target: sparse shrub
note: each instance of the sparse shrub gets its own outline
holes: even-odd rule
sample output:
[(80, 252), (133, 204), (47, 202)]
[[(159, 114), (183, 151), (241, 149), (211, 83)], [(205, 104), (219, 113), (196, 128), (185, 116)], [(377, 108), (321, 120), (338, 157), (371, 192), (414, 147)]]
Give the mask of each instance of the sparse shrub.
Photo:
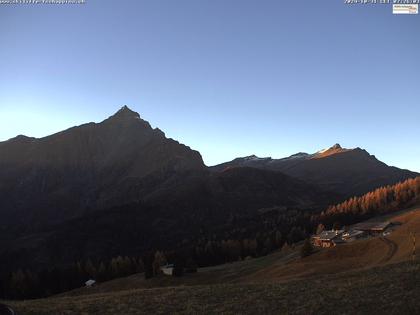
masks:
[(178, 255), (175, 260), (174, 265), (173, 273), (172, 275), (176, 277), (180, 277), (183, 276), (184, 272), (185, 265), (183, 257), (182, 257), (179, 255)]
[(321, 223), (320, 223), (317, 228), (316, 233), (316, 234), (320, 234), (321, 233), (325, 230), (325, 226)]
[(301, 249), (300, 255), (301, 253), (301, 258), (307, 257), (307, 256), (311, 255), (313, 251), (313, 247), (311, 243), (309, 238), (307, 238), (304, 243)]
[(336, 221), (333, 225), (332, 229), (335, 230), (340, 230), (341, 226), (340, 222)]

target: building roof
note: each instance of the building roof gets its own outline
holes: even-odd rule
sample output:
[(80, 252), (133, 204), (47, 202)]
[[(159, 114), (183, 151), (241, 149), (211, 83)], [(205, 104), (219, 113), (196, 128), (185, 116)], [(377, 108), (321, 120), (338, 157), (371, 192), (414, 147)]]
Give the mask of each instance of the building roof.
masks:
[(86, 281), (85, 284), (86, 286), (90, 286), (96, 283), (96, 281), (92, 279), (90, 279)]
[(391, 223), (387, 221), (385, 222), (367, 222), (359, 223), (353, 226), (353, 229), (363, 231), (382, 231), (388, 227)]
[(315, 237), (319, 239), (320, 240), (327, 241), (331, 241), (338, 237), (340, 237), (344, 230), (332, 230), (330, 231), (324, 231), (317, 235)]
[(359, 236), (365, 233), (365, 231), (357, 230), (353, 230), (349, 231), (343, 234), (343, 238), (350, 238), (354, 237)]
[(167, 264), (161, 267), (162, 268), (174, 268), (174, 264)]

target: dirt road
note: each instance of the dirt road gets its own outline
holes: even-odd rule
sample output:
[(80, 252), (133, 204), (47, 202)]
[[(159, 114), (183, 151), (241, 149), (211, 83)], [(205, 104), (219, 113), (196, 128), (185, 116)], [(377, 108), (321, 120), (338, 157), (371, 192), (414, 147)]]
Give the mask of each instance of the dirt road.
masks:
[(0, 315), (15, 315), (15, 313), (9, 306), (2, 304), (0, 304)]
[(379, 262), (381, 263), (385, 263), (387, 262), (394, 256), (398, 249), (398, 245), (396, 243), (389, 239), (385, 237), (380, 237), (380, 240), (384, 242), (388, 247), (388, 251), (384, 258)]

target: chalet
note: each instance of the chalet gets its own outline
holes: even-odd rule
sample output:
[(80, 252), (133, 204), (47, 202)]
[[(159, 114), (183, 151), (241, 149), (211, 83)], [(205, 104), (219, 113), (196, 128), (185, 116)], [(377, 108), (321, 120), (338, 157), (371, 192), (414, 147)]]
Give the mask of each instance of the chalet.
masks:
[(95, 285), (96, 283), (96, 281), (92, 279), (90, 279), (86, 281), (85, 284), (86, 287), (91, 287)]
[(174, 265), (172, 264), (168, 264), (161, 267), (161, 269), (162, 273), (166, 275), (172, 275), (173, 273)]
[(370, 235), (378, 235), (382, 233), (388, 228), (391, 226), (391, 222), (385, 221), (387, 222), (365, 222), (354, 225), (353, 228), (355, 230), (362, 231)]
[(324, 231), (319, 234), (312, 237), (312, 241), (315, 246), (322, 247), (332, 247), (339, 243), (343, 242), (341, 237), (344, 232), (344, 230), (332, 230), (330, 231)]

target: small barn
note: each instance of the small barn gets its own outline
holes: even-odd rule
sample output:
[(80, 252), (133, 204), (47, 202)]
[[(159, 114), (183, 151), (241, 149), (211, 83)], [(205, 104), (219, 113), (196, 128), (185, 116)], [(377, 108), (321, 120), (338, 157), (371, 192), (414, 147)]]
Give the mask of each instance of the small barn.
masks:
[(168, 264), (166, 265), (165, 265), (160, 268), (163, 274), (167, 275), (171, 275), (172, 277), (174, 266), (173, 264)]
[(342, 241), (341, 237), (344, 232), (344, 230), (332, 230), (330, 231), (324, 231), (319, 234), (312, 237), (312, 242), (315, 246), (322, 247), (326, 248), (335, 246), (338, 243), (342, 242)]

